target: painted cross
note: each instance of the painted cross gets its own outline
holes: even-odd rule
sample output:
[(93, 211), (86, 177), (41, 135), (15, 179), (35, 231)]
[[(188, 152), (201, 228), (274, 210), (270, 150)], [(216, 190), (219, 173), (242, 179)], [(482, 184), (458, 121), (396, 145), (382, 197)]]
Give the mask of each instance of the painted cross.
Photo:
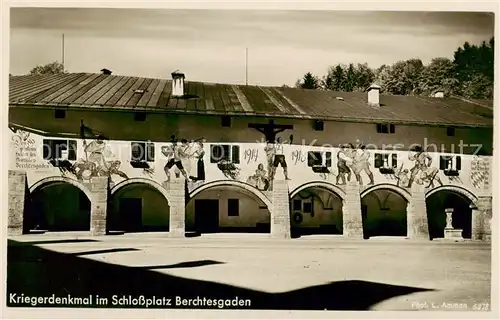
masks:
[(279, 125), (274, 123), (274, 120), (269, 120), (269, 123), (267, 124), (253, 123), (249, 123), (247, 127), (255, 129), (265, 135), (265, 138), (267, 142), (269, 142), (274, 143), (276, 138), (277, 134), (284, 131), (288, 129), (293, 129), (293, 125)]

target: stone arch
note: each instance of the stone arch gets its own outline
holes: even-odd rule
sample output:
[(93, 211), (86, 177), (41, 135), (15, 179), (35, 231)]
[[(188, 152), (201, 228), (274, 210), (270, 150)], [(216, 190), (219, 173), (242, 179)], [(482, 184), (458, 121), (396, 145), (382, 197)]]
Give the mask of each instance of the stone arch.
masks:
[(268, 197), (261, 191), (254, 187), (246, 183), (240, 181), (230, 180), (219, 180), (217, 181), (213, 181), (202, 185), (198, 187), (189, 193), (189, 198), (191, 199), (195, 197), (195, 196), (203, 191), (213, 187), (222, 186), (232, 186), (236, 187), (241, 188), (251, 193), (257, 197), (267, 206), (270, 211), (272, 210), (272, 203)]
[(158, 183), (152, 180), (144, 178), (131, 178), (122, 181), (111, 188), (110, 193), (111, 197), (112, 196), (119, 190), (125, 187), (126, 186), (134, 184), (145, 184), (153, 188), (162, 194), (169, 204), (171, 204), (171, 199), (170, 195), (165, 188)]
[(290, 193), (290, 197), (291, 199), (295, 197), (298, 193), (305, 189), (313, 187), (317, 187), (325, 189), (332, 192), (338, 196), (343, 200), (345, 199), (345, 191), (341, 188), (334, 184), (322, 181), (313, 181), (306, 183), (296, 188)]
[(56, 176), (52, 177), (48, 177), (40, 180), (32, 185), (29, 189), (30, 194), (32, 194), (39, 189), (45, 185), (58, 182), (67, 183), (74, 186), (80, 190), (88, 197), (89, 201), (92, 201), (92, 194), (90, 190), (82, 183), (77, 180), (65, 177), (59, 176)]
[(465, 188), (457, 186), (451, 185), (443, 185), (445, 186), (440, 186), (430, 190), (426, 192), (426, 198), (427, 198), (433, 194), (438, 192), (441, 191), (448, 191), (456, 193), (461, 195), (465, 197), (471, 201), (472, 203), (476, 203), (478, 199), (472, 192)]
[(408, 190), (393, 184), (385, 183), (372, 186), (362, 191), (360, 195), (362, 221), (363, 229), (363, 237), (366, 239), (378, 236), (386, 236), (407, 237), (411, 229), (408, 225), (411, 214), (411, 209), (413, 205), (411, 194)]
[(372, 186), (366, 189), (361, 192), (360, 197), (361, 199), (370, 193), (370, 192), (381, 189), (391, 190), (402, 196), (409, 204), (411, 201), (411, 193), (405, 189), (395, 185), (391, 184), (377, 184), (379, 185)]

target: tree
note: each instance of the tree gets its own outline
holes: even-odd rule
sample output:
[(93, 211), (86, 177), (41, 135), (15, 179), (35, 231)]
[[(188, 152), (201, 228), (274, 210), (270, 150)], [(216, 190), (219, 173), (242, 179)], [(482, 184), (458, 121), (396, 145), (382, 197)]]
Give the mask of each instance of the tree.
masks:
[(494, 38), (491, 38), (488, 43), (484, 41), (478, 46), (465, 42), (463, 46), (457, 49), (454, 53), (454, 75), (461, 84), (457, 87), (455, 93), (466, 97), (475, 98), (492, 98), (494, 75)]
[(309, 72), (304, 75), (302, 79), (297, 81), (296, 83), (296, 87), (304, 89), (317, 89), (321, 87), (320, 84), (320, 80), (310, 72)]
[(421, 93), (425, 95), (429, 95), (439, 89), (443, 90), (445, 95), (448, 96), (453, 93), (457, 91), (458, 84), (458, 80), (454, 76), (454, 64), (450, 59), (446, 58), (434, 58), (428, 65), (424, 67), (420, 81), (420, 87)]
[(356, 85), (355, 90), (362, 91), (366, 90), (373, 82), (375, 78), (375, 72), (369, 67), (367, 63), (362, 64), (358, 63), (355, 69), (356, 77)]
[(348, 67), (346, 73), (345, 81), (343, 87), (343, 91), (351, 92), (352, 91), (357, 87), (357, 80), (356, 73), (354, 67), (355, 66), (351, 63)]
[(30, 70), (30, 75), (41, 75), (54, 74), (65, 73), (64, 66), (60, 63), (58, 61), (54, 61), (45, 65), (40, 65)]
[(323, 81), (323, 85), (324, 89), (328, 90), (337, 91), (341, 91), (343, 88), (346, 77), (345, 73), (344, 68), (341, 64), (337, 64), (337, 65), (330, 67), (327, 74), (324, 78)]

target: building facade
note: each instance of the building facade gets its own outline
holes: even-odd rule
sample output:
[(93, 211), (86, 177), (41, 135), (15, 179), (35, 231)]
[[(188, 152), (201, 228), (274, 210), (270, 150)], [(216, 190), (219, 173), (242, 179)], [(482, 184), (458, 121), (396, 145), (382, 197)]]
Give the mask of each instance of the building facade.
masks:
[(488, 240), (491, 236), (492, 199), (491, 169), (492, 161), (492, 107), (482, 103), (454, 98), (429, 98), (380, 95), (376, 85), (363, 94), (186, 82), (183, 74), (175, 73), (172, 80), (125, 77), (105, 74), (68, 74), (37, 77), (29, 76), (11, 77), (9, 120), (10, 131), (9, 188), (9, 234), (58, 231), (89, 231), (92, 235), (162, 231), (172, 236), (221, 232), (268, 233), (274, 237), (285, 238), (309, 234), (330, 234), (358, 238), (381, 236), (399, 236), (414, 239), (442, 238)]

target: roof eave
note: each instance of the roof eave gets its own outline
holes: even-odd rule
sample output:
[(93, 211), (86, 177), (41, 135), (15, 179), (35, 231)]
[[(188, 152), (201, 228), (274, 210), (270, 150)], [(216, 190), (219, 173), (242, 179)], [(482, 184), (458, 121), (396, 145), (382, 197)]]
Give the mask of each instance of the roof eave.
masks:
[(438, 122), (407, 120), (397, 120), (385, 118), (359, 118), (338, 116), (308, 115), (303, 115), (299, 114), (293, 115), (266, 113), (255, 113), (230, 111), (226, 112), (222, 112), (214, 110), (186, 110), (144, 107), (114, 106), (114, 107), (99, 105), (94, 105), (60, 104), (56, 105), (52, 104), (36, 103), (29, 104), (25, 103), (10, 103), (8, 107), (35, 108), (52, 108), (57, 109), (59, 108), (76, 110), (89, 109), (108, 112), (117, 111), (123, 111), (134, 112), (138, 111), (145, 112), (163, 114), (180, 114), (203, 115), (218, 115), (241, 116), (264, 117), (268, 117), (290, 119), (334, 121), (340, 122), (363, 123), (377, 124), (378, 123), (387, 123), (403, 125), (436, 126), (446, 126), (476, 128), (493, 128), (493, 124), (480, 123)]

